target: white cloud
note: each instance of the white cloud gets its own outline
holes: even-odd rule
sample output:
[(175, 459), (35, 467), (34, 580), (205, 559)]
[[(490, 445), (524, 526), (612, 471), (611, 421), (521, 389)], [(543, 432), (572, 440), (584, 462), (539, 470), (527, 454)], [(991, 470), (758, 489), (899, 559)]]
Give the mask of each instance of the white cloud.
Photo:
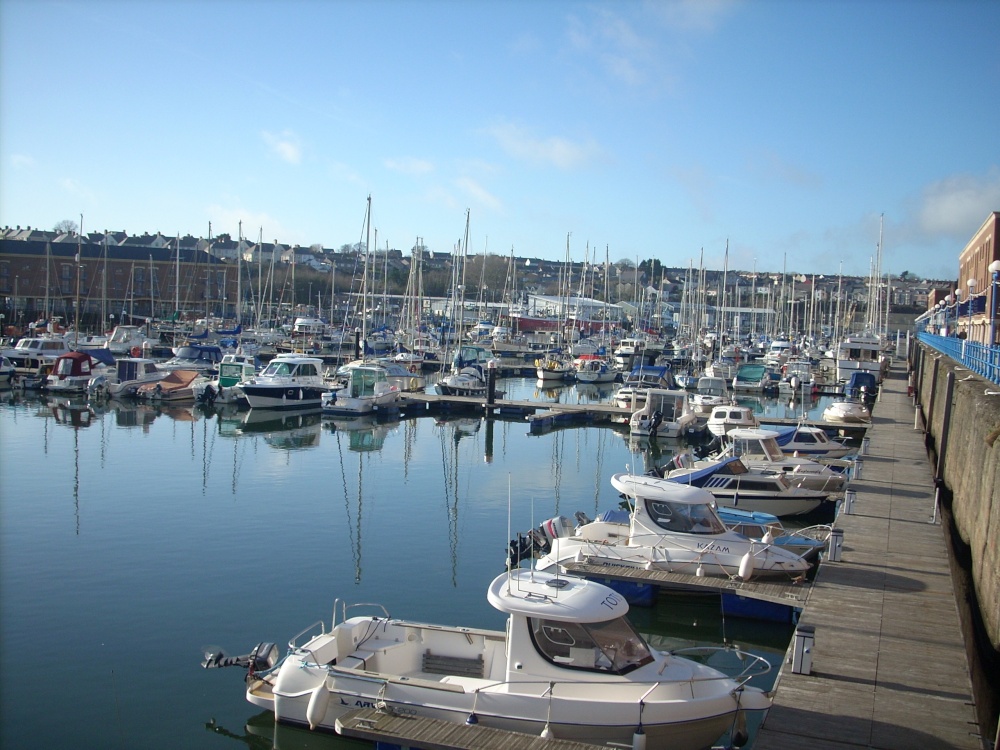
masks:
[(918, 200), (917, 221), (921, 230), (930, 234), (943, 235), (954, 235), (968, 238), (973, 234), (992, 211), (1000, 210), (1000, 171), (995, 170), (986, 176), (956, 175), (925, 186)]
[(71, 194), (85, 199), (91, 201), (95, 201), (95, 195), (92, 190), (75, 179), (69, 177), (59, 178), (58, 184), (64, 191)]
[(298, 136), (293, 132), (289, 130), (285, 130), (278, 134), (271, 133), (267, 131), (262, 131), (261, 135), (264, 141), (278, 157), (290, 164), (300, 164), (302, 156), (302, 151)]
[(664, 25), (678, 31), (712, 31), (740, 4), (735, 0), (676, 0), (665, 2), (656, 0), (646, 3), (646, 7), (661, 20)]
[(456, 180), (456, 185), (466, 193), (472, 197), (482, 205), (496, 212), (502, 211), (503, 207), (502, 202), (488, 191), (481, 185), (471, 178), (463, 177)]
[(11, 154), (10, 161), (12, 167), (22, 169), (34, 167), (36, 162), (33, 157), (25, 154)]
[(412, 176), (417, 176), (427, 174), (434, 171), (434, 167), (433, 163), (427, 160), (410, 157), (404, 157), (397, 159), (385, 159), (383, 163), (386, 168), (395, 171)]
[(594, 140), (579, 143), (563, 137), (555, 136), (540, 138), (530, 133), (525, 129), (512, 124), (501, 124), (488, 129), (489, 133), (508, 154), (518, 159), (536, 164), (547, 164), (563, 170), (570, 170), (584, 165), (593, 160), (601, 151)]

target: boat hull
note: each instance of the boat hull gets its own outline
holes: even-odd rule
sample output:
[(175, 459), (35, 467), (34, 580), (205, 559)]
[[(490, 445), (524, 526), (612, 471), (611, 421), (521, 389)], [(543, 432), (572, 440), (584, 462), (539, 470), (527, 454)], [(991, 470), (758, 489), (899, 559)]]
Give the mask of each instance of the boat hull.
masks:
[(320, 406), (322, 394), (327, 390), (318, 386), (300, 385), (274, 386), (244, 384), (242, 387), (244, 395), (250, 407), (260, 409), (300, 409), (306, 407)]

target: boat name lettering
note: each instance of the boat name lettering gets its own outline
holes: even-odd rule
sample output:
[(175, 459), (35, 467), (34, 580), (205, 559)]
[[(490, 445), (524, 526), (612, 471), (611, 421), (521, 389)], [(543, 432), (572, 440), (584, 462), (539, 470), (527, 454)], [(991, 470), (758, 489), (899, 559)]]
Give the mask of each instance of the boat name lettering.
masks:
[(610, 594), (601, 602), (602, 605), (610, 609), (615, 609), (620, 603), (620, 599), (616, 595)]
[(723, 546), (711, 543), (698, 542), (698, 548), (702, 550), (729, 554), (731, 549), (727, 546)]
[[(391, 711), (395, 714), (400, 715), (416, 716), (418, 715), (416, 711), (407, 707), (393, 706)], [(375, 702), (367, 700), (357, 699), (354, 704), (356, 708), (363, 708), (374, 709), (377, 707)]]

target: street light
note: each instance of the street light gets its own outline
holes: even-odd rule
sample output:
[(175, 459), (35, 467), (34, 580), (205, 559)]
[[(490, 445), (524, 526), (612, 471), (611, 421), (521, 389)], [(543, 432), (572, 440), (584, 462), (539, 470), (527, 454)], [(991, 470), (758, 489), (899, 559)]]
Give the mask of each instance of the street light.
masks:
[(997, 307), (997, 291), (1000, 284), (1000, 259), (992, 261), (987, 268), (992, 273), (991, 294), (991, 309), (989, 346), (994, 346), (996, 342), (995, 338)]
[(976, 284), (976, 279), (971, 278), (967, 280), (968, 291), (967, 302), (969, 309), (969, 328), (967, 336), (967, 339), (971, 339), (972, 333), (972, 318), (973, 314), (972, 303), (972, 298)]

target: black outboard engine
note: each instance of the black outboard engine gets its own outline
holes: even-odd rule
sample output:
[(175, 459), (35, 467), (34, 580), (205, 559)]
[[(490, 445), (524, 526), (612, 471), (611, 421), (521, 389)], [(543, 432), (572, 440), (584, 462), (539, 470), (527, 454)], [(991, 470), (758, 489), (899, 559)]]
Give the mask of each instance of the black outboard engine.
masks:
[(214, 404), (217, 394), (215, 390), (211, 385), (207, 385), (201, 394), (199, 398), (200, 403), (210, 406)]
[(663, 420), (663, 415), (661, 411), (656, 410), (651, 414), (649, 429), (651, 437), (656, 437), (658, 428)]
[(251, 674), (269, 669), (278, 662), (279, 652), (275, 643), (267, 642), (261, 642), (254, 647), (249, 654), (237, 656), (227, 656), (221, 651), (205, 653), (205, 659), (200, 666), (204, 668), (218, 668), (234, 666), (247, 668)]

